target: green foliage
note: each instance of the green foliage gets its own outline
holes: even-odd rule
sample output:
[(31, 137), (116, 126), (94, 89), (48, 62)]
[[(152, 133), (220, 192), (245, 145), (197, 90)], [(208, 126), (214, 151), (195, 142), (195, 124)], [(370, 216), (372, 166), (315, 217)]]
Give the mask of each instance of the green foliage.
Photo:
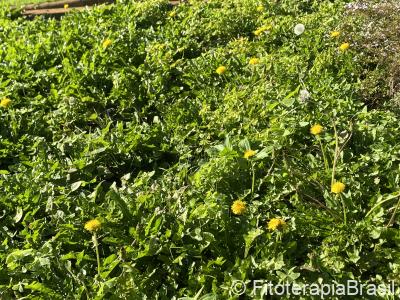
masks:
[[(320, 281), (329, 283), (355, 279), (366, 283), (399, 282), (400, 268), (397, 202), (400, 188), (399, 165), (399, 116), (394, 112), (367, 108), (360, 96), (361, 65), (352, 44), (346, 52), (338, 49), (347, 36), (336, 39), (329, 35), (341, 25), (345, 1), (289, 0), (275, 1), (231, 0), (191, 1), (172, 8), (165, 0), (150, 0), (143, 2), (120, 1), (116, 4), (67, 15), (60, 20), (11, 20), (6, 9), (2, 9), (0, 21), (0, 99), (7, 97), (12, 103), (0, 111), (0, 298), (9, 299), (236, 299), (230, 288), (234, 280), (309, 283)], [(234, 216), (230, 205), (239, 198), (246, 203), (246, 213)], [(273, 218), (281, 218), (288, 225), (282, 230), (269, 230), (266, 223)], [(103, 226), (94, 234), (84, 229), (85, 222), (98, 219)], [(336, 195), (331, 192), (332, 174), (334, 180), (345, 183), (345, 192)], [(312, 135), (309, 129), (317, 123), (323, 127), (323, 133)], [(296, 36), (293, 30), (297, 23), (305, 24), (305, 32)], [(253, 32), (264, 26), (271, 26), (259, 36)], [(228, 70), (220, 76), (215, 72), (220, 65)], [(259, 58), (258, 64), (248, 64), (252, 57)], [(95, 251), (98, 242), (100, 267)]]
[(0, 3), (1, 6), (18, 6), (30, 4), (37, 3), (48, 2), (52, 2), (57, 0), (1, 0)]
[(348, 6), (346, 22), (341, 26), (346, 30), (358, 53), (356, 59), (363, 68), (361, 79), (362, 85), (362, 94), (367, 104), (371, 106), (386, 106), (398, 111), (398, 98), (400, 90), (399, 72), (400, 72), (399, 56), (398, 55), (400, 47), (399, 18), (400, 9), (398, 1), (388, 0), (381, 1), (369, 0), (354, 6)]

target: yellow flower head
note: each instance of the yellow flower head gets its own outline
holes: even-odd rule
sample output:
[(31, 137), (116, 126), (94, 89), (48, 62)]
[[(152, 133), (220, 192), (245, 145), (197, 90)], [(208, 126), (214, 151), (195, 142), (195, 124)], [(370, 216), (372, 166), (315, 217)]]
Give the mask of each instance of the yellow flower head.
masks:
[(258, 5), (260, 6), (257, 6), (256, 10), (259, 12), (265, 11), (264, 10), (264, 6), (262, 5)]
[(267, 26), (263, 26), (259, 28), (253, 32), (255, 36), (256, 35), (257, 36), (266, 31), (272, 28), (273, 27), (269, 25)]
[(170, 12), (169, 12), (168, 16), (172, 18), (172, 17), (176, 16), (176, 11), (172, 11)]
[(3, 98), (0, 102), (0, 107), (6, 108), (10, 105), (12, 101), (9, 99), (5, 97), (6, 98)]
[(244, 152), (244, 156), (243, 157), (247, 159), (255, 155), (257, 153), (253, 150), (249, 149)]
[(92, 231), (96, 231), (101, 228), (101, 224), (102, 225), (100, 221), (96, 219), (93, 219), (85, 223), (84, 228), (89, 231), (92, 232)]
[(249, 60), (249, 64), (252, 65), (254, 65), (258, 64), (260, 60), (257, 58), (252, 58)]
[(331, 192), (337, 194), (342, 193), (345, 189), (345, 184), (344, 184), (341, 182), (334, 182), (336, 183), (332, 184), (331, 188)]
[(219, 75), (221, 75), (224, 74), (227, 70), (228, 69), (224, 66), (220, 66), (216, 69), (216, 73)]
[(320, 124), (317, 124), (313, 125), (310, 129), (310, 133), (314, 135), (318, 135), (322, 133), (323, 132), (323, 128)]
[(93, 120), (92, 121), (97, 119), (98, 117), (99, 116), (95, 113), (93, 113), (89, 116), (89, 120)]
[(240, 200), (235, 200), (232, 205), (231, 208), (232, 212), (236, 215), (241, 215), (245, 213), (246, 209), (246, 203), (244, 201)]
[(286, 223), (283, 219), (277, 218), (272, 218), (268, 223), (268, 229), (271, 230), (279, 230), (283, 229), (286, 225)]
[(340, 45), (339, 49), (342, 51), (346, 51), (348, 48), (349, 50), (350, 44), (346, 42), (347, 43), (342, 43), (344, 44)]
[(69, 5), (68, 4), (64, 4), (64, 9), (68, 9), (69, 7)]
[(331, 32), (330, 36), (334, 38), (338, 37), (340, 34), (340, 32), (338, 31), (335, 31)]
[(113, 42), (109, 39), (105, 39), (103, 42), (102, 46), (104, 47), (102, 48), (106, 48), (109, 47), (112, 43)]

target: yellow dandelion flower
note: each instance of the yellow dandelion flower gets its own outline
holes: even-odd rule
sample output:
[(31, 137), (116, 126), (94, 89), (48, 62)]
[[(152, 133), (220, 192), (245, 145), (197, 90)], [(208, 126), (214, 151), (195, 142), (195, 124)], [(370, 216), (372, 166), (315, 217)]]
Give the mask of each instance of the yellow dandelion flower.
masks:
[(93, 113), (89, 116), (89, 120), (93, 120), (92, 121), (97, 119), (98, 117), (99, 116), (95, 113)]
[(241, 215), (245, 213), (246, 209), (246, 203), (244, 201), (240, 200), (235, 200), (237, 201), (234, 201), (231, 207), (232, 212), (236, 215)]
[(64, 9), (68, 9), (69, 7), (69, 5), (68, 4), (64, 4)]
[(310, 129), (310, 133), (314, 135), (318, 135), (322, 133), (323, 131), (323, 127), (319, 124), (315, 124), (317, 125), (313, 125)]
[(102, 225), (100, 221), (96, 219), (93, 219), (85, 223), (84, 228), (89, 231), (92, 232), (92, 231), (96, 231), (101, 228), (101, 224)]
[(104, 47), (102, 48), (106, 48), (109, 47), (112, 43), (113, 42), (109, 39), (105, 39), (107, 40), (104, 40), (102, 46)]
[(337, 194), (342, 193), (345, 189), (345, 184), (342, 184), (344, 183), (338, 181), (333, 184), (332, 184), (331, 188), (331, 192)]
[(347, 43), (342, 43), (344, 44), (340, 45), (339, 49), (342, 51), (345, 51), (349, 49), (350, 45), (350, 44), (346, 42)]
[(254, 65), (258, 64), (260, 60), (257, 58), (252, 58), (249, 60), (249, 64), (252, 65)]
[(269, 25), (267, 26), (263, 26), (259, 28), (253, 32), (255, 36), (256, 35), (257, 36), (266, 31), (271, 29), (273, 27)]
[(330, 36), (334, 38), (338, 37), (340, 34), (340, 32), (338, 31), (335, 31), (331, 32)]
[(172, 11), (170, 12), (169, 12), (168, 16), (172, 18), (172, 17), (176, 16), (176, 11)]
[(257, 6), (256, 10), (259, 12), (265, 11), (264, 10), (264, 6), (262, 5), (258, 5), (260, 6)]
[(279, 230), (283, 229), (286, 225), (286, 223), (283, 219), (277, 218), (272, 218), (268, 223), (268, 229), (271, 230)]
[(216, 69), (216, 73), (219, 75), (221, 75), (224, 74), (227, 70), (228, 69), (224, 66), (220, 66)]
[(6, 98), (3, 98), (0, 102), (0, 107), (6, 108), (10, 105), (12, 101), (9, 99), (5, 97)]
[(244, 156), (243, 157), (247, 159), (255, 155), (257, 153), (253, 150), (249, 149), (244, 152)]

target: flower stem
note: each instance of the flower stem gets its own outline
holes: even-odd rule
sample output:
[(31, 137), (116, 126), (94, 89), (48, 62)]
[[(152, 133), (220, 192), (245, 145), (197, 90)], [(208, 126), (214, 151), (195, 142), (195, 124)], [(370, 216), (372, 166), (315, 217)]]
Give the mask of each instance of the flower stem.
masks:
[(94, 231), (92, 238), (92, 240), (94, 244), (96, 253), (97, 263), (97, 267), (99, 278), (101, 275), (101, 270), (100, 259), (98, 245), (98, 241), (96, 233)]
[(347, 210), (344, 200), (342, 196), (339, 196), (341, 201), (343, 212), (343, 214), (344, 224), (347, 225), (347, 214), (346, 210)]
[(333, 163), (332, 168), (332, 172), (331, 185), (333, 185), (335, 181), (335, 177), (337, 160), (339, 156), (340, 151), (339, 150), (339, 141), (336, 126), (334, 121), (333, 123), (334, 132), (335, 138), (335, 150)]
[(254, 164), (253, 162), (251, 163), (252, 169), (252, 184), (251, 191), (252, 197), (254, 193), (255, 181), (255, 173)]

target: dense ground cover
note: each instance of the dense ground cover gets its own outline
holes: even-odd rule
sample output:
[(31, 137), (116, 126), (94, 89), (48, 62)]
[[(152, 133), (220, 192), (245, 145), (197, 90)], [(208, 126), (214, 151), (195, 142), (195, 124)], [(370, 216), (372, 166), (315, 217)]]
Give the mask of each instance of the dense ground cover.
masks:
[(52, 2), (57, 0), (1, 0), (0, 3), (2, 5), (14, 5), (18, 6), (23, 5), (37, 3), (48, 2)]
[(60, 21), (39, 19), (29, 22), (22, 19), (10, 19), (5, 8), (0, 19), (0, 127), (0, 294), (3, 299), (162, 299), (221, 299), (236, 298), (231, 288), (233, 281), (261, 279), (277, 283), (343, 282), (353, 279), (366, 283), (386, 283), (393, 279), (398, 286), (400, 276), (398, 216), (395, 210), (399, 194), (399, 115), (393, 110), (367, 107), (361, 96), (365, 67), (350, 37), (349, 26), (344, 27), (345, 1), (290, 0), (274, 1), (232, 0), (191, 1), (173, 8), (166, 1), (152, 0), (144, 2), (126, 2), (66, 16)]

